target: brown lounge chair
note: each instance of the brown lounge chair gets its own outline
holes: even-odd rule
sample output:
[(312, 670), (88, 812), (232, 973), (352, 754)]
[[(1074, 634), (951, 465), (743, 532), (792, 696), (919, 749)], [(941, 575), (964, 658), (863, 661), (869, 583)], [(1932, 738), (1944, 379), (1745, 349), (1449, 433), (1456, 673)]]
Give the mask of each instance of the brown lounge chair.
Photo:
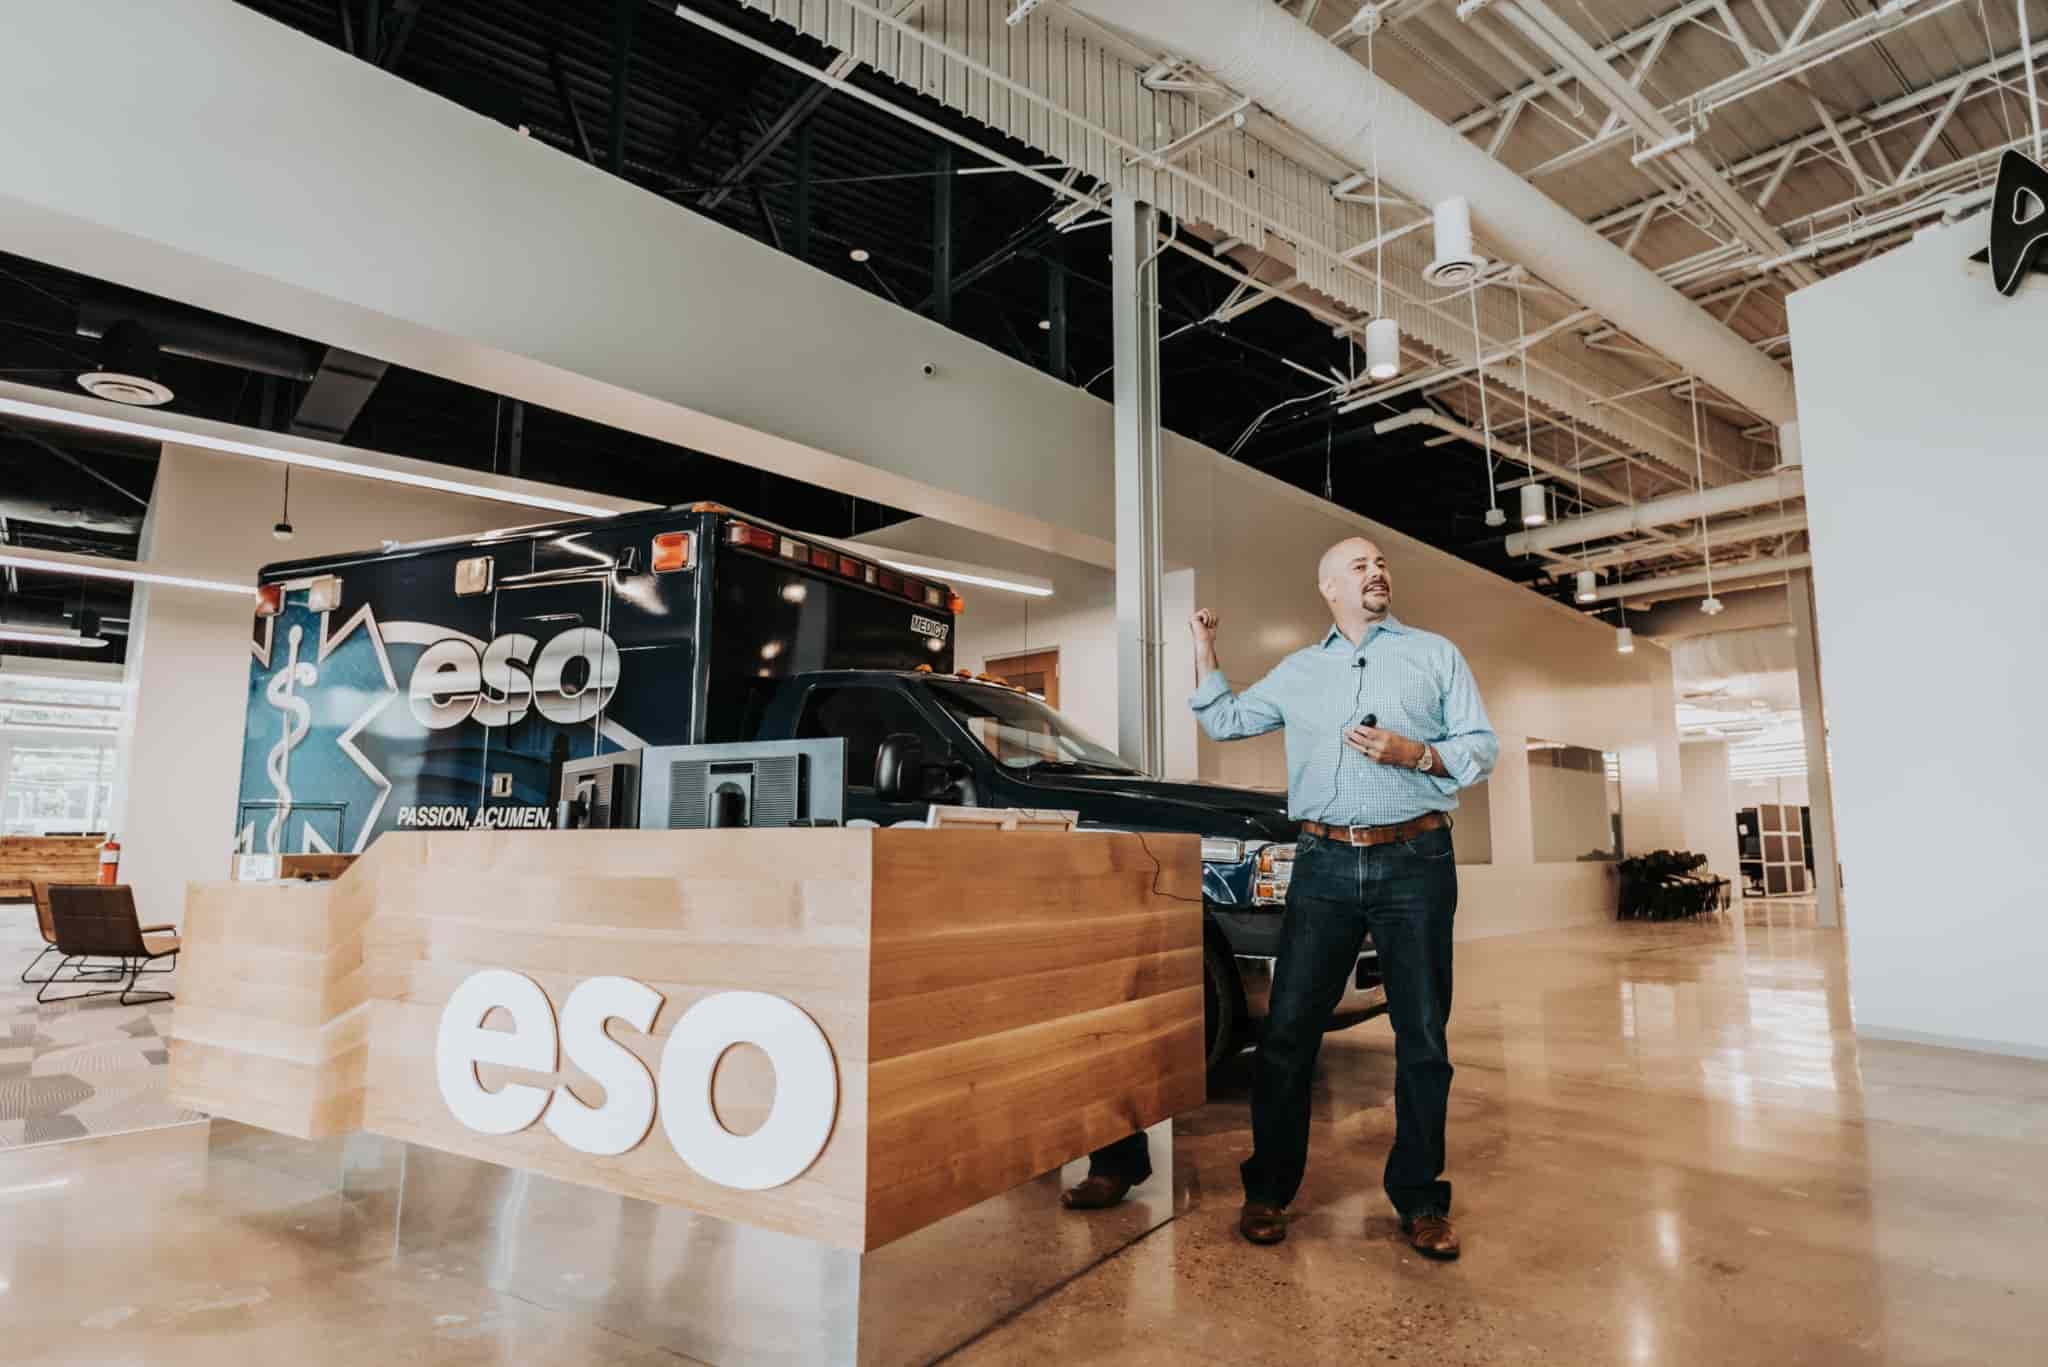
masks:
[[(46, 946), (21, 973), (20, 979), (24, 984), (35, 985), (57, 980), (65, 965), (62, 961), (50, 973), (40, 977), (32, 976), (45, 957), (58, 951), (55, 929), (50, 910), (49, 894), (50, 882), (43, 880), (29, 880), (36, 913), (39, 931)], [(119, 978), (121, 970), (113, 966), (97, 967), (78, 966), (73, 968), (72, 976), (61, 981), (111, 981)], [(154, 924), (142, 927), (143, 934), (148, 935), (177, 931), (174, 924)]]
[[(56, 947), (63, 958), (57, 971), (38, 989), (38, 1003), (60, 1002), (114, 994), (118, 989), (108, 988), (52, 997), (48, 992), (68, 966), (74, 971), (72, 981), (117, 981), (125, 974), (126, 981), (118, 990), (120, 1004), (127, 1006), (172, 1000), (171, 992), (134, 992), (139, 973), (172, 971), (181, 944), (177, 934), (147, 934), (141, 924), (130, 887), (52, 884), (47, 891)], [(89, 970), (85, 965), (94, 961), (114, 961), (118, 968), (96, 963)], [(173, 961), (164, 968), (147, 967), (165, 958)]]

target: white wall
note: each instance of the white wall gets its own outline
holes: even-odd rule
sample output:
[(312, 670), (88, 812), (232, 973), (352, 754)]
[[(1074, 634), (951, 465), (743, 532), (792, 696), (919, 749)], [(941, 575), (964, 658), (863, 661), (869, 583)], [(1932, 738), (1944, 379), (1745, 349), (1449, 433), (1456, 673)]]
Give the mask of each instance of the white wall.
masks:
[[(127, 661), (127, 721), (115, 824), (123, 846), (122, 876), (135, 890), (146, 920), (174, 921), (181, 915), (185, 882), (229, 876), (250, 663), (252, 600), (213, 592), (145, 585), (135, 594)], [(278, 515), (281, 471), (273, 465), (192, 448), (165, 447), (143, 533), (141, 558), (174, 564), (194, 576), (250, 580), (264, 563), (377, 546), (384, 539), (409, 540), (478, 532), (535, 520), (530, 511), (494, 502), (307, 470), (295, 470), (292, 481), (293, 542), (281, 546), (270, 534)]]
[(1739, 874), (1739, 852), (1734, 822), (1737, 809), (1744, 804), (1738, 802), (1729, 780), (1729, 749), (1727, 741), (1688, 741), (1681, 746), (1684, 849), (1707, 855), (1709, 871), (1728, 880), (1739, 895), (1742, 884)]
[(1734, 782), (1731, 789), (1737, 810), (1762, 805), (1779, 805), (1804, 806), (1809, 804), (1809, 790), (1805, 777), (1791, 777)]
[(1542, 863), (1572, 862), (1591, 852), (1612, 850), (1614, 839), (1608, 802), (1608, 785), (1604, 774), (1537, 764), (1528, 766), (1531, 800), (1532, 843), (1535, 861)]
[(1829, 721), (1854, 1016), (1859, 1032), (2048, 1055), (2042, 976), (2048, 965), (2048, 843), (2040, 835), (2048, 725), (2040, 684), (2048, 665), (2042, 590), (2048, 555), (2039, 520), (2048, 498), (2047, 280), (2035, 275), (2009, 300), (1967, 258), (1985, 245), (1988, 227), (1980, 215), (1792, 295), (1790, 306), (1809, 506), (1821, 662)]

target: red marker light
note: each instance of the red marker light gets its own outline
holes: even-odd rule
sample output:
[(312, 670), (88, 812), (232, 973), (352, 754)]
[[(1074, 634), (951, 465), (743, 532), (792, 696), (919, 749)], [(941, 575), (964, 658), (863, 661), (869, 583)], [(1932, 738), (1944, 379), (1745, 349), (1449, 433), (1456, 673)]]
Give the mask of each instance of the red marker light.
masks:
[(758, 550), (774, 554), (778, 547), (778, 538), (772, 531), (737, 522), (728, 526), (726, 535), (729, 544)]

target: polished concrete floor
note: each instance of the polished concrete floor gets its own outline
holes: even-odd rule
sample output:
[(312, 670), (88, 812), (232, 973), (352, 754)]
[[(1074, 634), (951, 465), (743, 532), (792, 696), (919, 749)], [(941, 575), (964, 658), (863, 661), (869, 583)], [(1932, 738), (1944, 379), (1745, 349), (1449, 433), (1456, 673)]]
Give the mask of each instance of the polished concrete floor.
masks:
[[(1408, 1254), (1377, 1188), (1391, 1125), (1392, 1042), (1383, 1023), (1330, 1037), (1310, 1173), (1285, 1246), (1256, 1250), (1235, 1238), (1236, 1164), (1248, 1142), (1243, 1069), (1222, 1080), (1207, 1107), (1182, 1122), (1175, 1155), (1195, 1194), (1189, 1212), (958, 1351), (952, 1363), (2036, 1363), (2048, 1358), (2048, 1065), (1853, 1039), (1839, 936), (1806, 927), (1803, 909), (1776, 904), (1721, 923), (1611, 926), (1461, 944), (1450, 1151), (1466, 1257), (1447, 1267)], [(334, 1158), (220, 1124), (0, 1152), (0, 1358), (10, 1362), (181, 1365), (267, 1359), (298, 1364), (673, 1363), (677, 1358), (488, 1285), (472, 1259), (392, 1253), (391, 1220), (375, 1198), (335, 1196)]]

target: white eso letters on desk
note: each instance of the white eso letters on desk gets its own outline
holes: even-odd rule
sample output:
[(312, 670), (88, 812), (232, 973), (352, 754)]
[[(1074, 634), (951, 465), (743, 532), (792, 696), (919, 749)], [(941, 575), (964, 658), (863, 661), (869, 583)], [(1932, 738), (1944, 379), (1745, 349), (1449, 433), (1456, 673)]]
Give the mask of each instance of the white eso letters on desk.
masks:
[[(664, 998), (644, 983), (614, 975), (587, 979), (571, 992), (557, 1020), (553, 1005), (535, 980), (509, 969), (480, 970), (459, 985), (441, 1013), (435, 1062), (441, 1095), (456, 1119), (472, 1130), (496, 1136), (518, 1132), (542, 1117), (555, 1136), (574, 1149), (594, 1155), (620, 1155), (638, 1146), (651, 1130), (657, 1109), (657, 1083), (639, 1057), (604, 1033), (606, 1020), (615, 1017), (642, 1033), (649, 1033)], [(677, 1157), (708, 1180), (737, 1189), (764, 1190), (795, 1180), (816, 1160), (829, 1138), (838, 1103), (836, 1067), (826, 1037), (811, 1018), (787, 999), (759, 992), (737, 991), (707, 995), (682, 1014), (668, 1038), (659, 1063), (660, 1119)], [(766, 1053), (776, 1072), (776, 1093), (767, 1121), (751, 1135), (734, 1135), (717, 1120), (712, 1103), (712, 1079), (720, 1056), (737, 1043), (751, 1043)], [(604, 1089), (604, 1105), (589, 1106), (560, 1084), (551, 1089), (511, 1082), (491, 1092), (479, 1083), (475, 1065), (485, 1063), (541, 1073), (556, 1072), (559, 1051)], [(481, 1023), (494, 1008), (503, 1008), (513, 1019), (511, 1031), (486, 1030)]]

